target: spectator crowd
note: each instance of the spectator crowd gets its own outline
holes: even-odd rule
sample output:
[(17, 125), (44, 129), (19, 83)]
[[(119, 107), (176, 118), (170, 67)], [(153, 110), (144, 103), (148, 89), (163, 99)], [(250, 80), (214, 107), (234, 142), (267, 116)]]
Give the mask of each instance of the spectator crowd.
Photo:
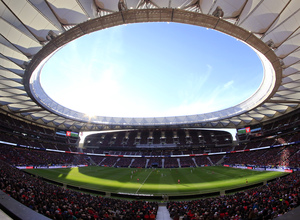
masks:
[(157, 213), (158, 205), (156, 202), (139, 201), (131, 201), (108, 198), (74, 191), (48, 183), (38, 178), (32, 176), (12, 167), (0, 159), (0, 189), (12, 197), (35, 211), (44, 215), (52, 219), (87, 219), (118, 220), (149, 219), (154, 219)]
[(228, 195), (191, 201), (171, 202), (168, 203), (168, 208), (172, 219), (177, 220), (181, 217), (183, 220), (206, 219), (232, 219), (236, 220), (245, 219), (272, 219), (282, 215), (300, 205), (300, 199), (299, 188), (300, 186), (299, 173), (294, 173), (285, 177), (281, 177), (266, 185), (245, 191), (236, 193), (232, 195)]

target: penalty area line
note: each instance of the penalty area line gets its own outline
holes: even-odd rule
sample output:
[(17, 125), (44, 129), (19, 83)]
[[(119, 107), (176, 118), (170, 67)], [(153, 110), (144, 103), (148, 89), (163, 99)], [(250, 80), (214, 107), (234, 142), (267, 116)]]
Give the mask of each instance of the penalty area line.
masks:
[(135, 193), (136, 195), (140, 189), (144, 184), (153, 171), (152, 169), (151, 171), (144, 181)]

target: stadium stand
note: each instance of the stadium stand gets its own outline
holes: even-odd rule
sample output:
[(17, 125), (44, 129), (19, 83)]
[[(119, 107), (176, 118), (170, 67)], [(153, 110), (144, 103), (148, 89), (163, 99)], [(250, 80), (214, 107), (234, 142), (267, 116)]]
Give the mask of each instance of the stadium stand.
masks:
[[(108, 141), (102, 142), (107, 144), (106, 149), (103, 145), (96, 148), (89, 148), (91, 143), (96, 143), (102, 139), (103, 135), (94, 135), (86, 140), (86, 147), (81, 154), (77, 154), (78, 150), (76, 146), (67, 141), (69, 138), (65, 136), (58, 136), (57, 132), (46, 130), (37, 126), (31, 129), (29, 124), (1, 115), (2, 125), (9, 120), (11, 124), (3, 127), (0, 134), (1, 140), (1, 190), (32, 209), (50, 218), (67, 219), (73, 216), (80, 218), (102, 216), (127, 216), (121, 210), (111, 207), (100, 211), (95, 203), (116, 204), (126, 207), (128, 202), (94, 196), (83, 193), (76, 193), (72, 190), (50, 184), (41, 179), (29, 175), (15, 168), (17, 166), (43, 167), (59, 165), (90, 165), (124, 167), (159, 167), (169, 168), (207, 166), (215, 165), (222, 161), (220, 164), (241, 165), (260, 167), (282, 167), (299, 168), (299, 154), (300, 150), (298, 122), (292, 129), (286, 126), (281, 130), (277, 128), (279, 123), (272, 122), (273, 132), (270, 127), (267, 123), (267, 135), (252, 136), (248, 135), (246, 139), (234, 146), (232, 141), (223, 143), (221, 147), (209, 140), (213, 136), (217, 136), (220, 142), (228, 137), (228, 132), (210, 132), (201, 131), (201, 136), (210, 144), (203, 147), (202, 143), (181, 145), (171, 148), (155, 148), (149, 143), (147, 147), (129, 146), (125, 150), (123, 146), (114, 146)], [(294, 209), (299, 203), (299, 198), (296, 190), (299, 188), (299, 172), (295, 173), (260, 187), (230, 195), (213, 198), (197, 200), (186, 202), (169, 202), (168, 207), (172, 218), (201, 219), (219, 218), (224, 219), (228, 218), (245, 219), (251, 215), (253, 219), (274, 218)], [(133, 209), (129, 219), (136, 215), (151, 214), (149, 210), (139, 210)], [(83, 201), (92, 200), (87, 207), (82, 207), (74, 201), (77, 197)], [(151, 203), (151, 211), (155, 216), (158, 207), (157, 203)], [(105, 135), (110, 140), (116, 136), (116, 142), (120, 143), (118, 136), (111, 131), (110, 135)], [(173, 136), (173, 131), (165, 132), (166, 140), (173, 140), (168, 135)], [(48, 199), (46, 204), (41, 202), (43, 198), (38, 191), (46, 195)], [(140, 134), (145, 133), (143, 141), (145, 142), (150, 132), (141, 130)], [(184, 139), (187, 133), (177, 130), (177, 135), (184, 135), (178, 139)], [(122, 132), (120, 139), (124, 139), (125, 135), (132, 136), (130, 132)], [(187, 135), (198, 137), (198, 133), (194, 130)], [(137, 207), (144, 207), (146, 203), (134, 202)], [(85, 155), (85, 153), (100, 153), (104, 156)], [(23, 127), (24, 131), (15, 132), (14, 127)], [(46, 150), (48, 146), (52, 150), (59, 150), (55, 152)], [(221, 152), (225, 153), (221, 155), (212, 155)], [(281, 145), (275, 148), (269, 146)], [(51, 196), (50, 191), (56, 192)], [(234, 149), (242, 152), (230, 151)], [(155, 133), (161, 134), (161, 130)], [(197, 138), (192, 139), (196, 143)], [(206, 204), (214, 204), (210, 207)], [(275, 195), (274, 192), (281, 192)], [(182, 155), (191, 155), (187, 157)]]
[[(284, 219), (291, 219), (300, 216), (299, 205), (300, 116), (299, 105), (299, 59), (299, 2), (295, 0), (285, 1), (238, 1), (201, 0), (173, 1), (167, 0), (155, 1), (151, 0), (131, 1), (89, 0), (51, 1), (21, 0), (15, 1), (1, 0), (0, 5), (1, 10), (0, 63), (0, 168), (1, 209), (10, 210), (13, 219), (42, 219), (41, 214), (52, 219), (153, 219), (157, 216), (158, 204), (154, 202), (113, 199), (72, 190), (65, 187), (49, 183), (38, 177), (31, 176), (16, 167), (27, 167), (33, 168), (55, 166), (71, 166), (88, 165), (122, 167), (156, 167), (173, 168), (222, 165), (258, 168), (278, 168), (287, 169), (295, 172), (267, 184), (232, 194), (188, 201), (169, 201), (168, 208), (173, 219)], [(272, 69), (273, 73), (264, 75), (273, 85), (262, 84), (260, 92), (266, 95), (258, 98), (221, 111), (189, 116), (181, 116), (162, 118), (119, 118), (98, 116), (93, 119), (60, 105), (52, 100), (37, 87), (31, 88), (40, 80), (32, 80), (31, 76), (43, 59), (69, 42), (88, 33), (119, 25), (139, 22), (175, 22), (200, 26), (216, 30), (235, 37), (259, 51), (265, 63), (270, 62), (266, 69)], [(102, 133), (88, 136), (82, 148), (78, 148), (79, 135), (80, 131), (101, 131)], [(228, 132), (210, 130), (219, 128), (236, 128), (238, 133), (236, 143)], [(25, 206), (16, 205), (15, 200), (21, 202)], [(68, 136), (69, 132), (74, 132), (75, 136)], [(19, 216), (15, 208), (19, 207)]]
[(300, 183), (299, 178), (299, 173), (289, 175), (288, 177), (278, 179), (270, 184), (260, 187), (242, 192), (215, 198), (210, 198), (198, 200), (182, 202), (172, 202), (168, 203), (168, 207), (172, 219), (178, 219), (183, 216), (183, 219), (272, 219), (280, 216), (300, 205), (299, 187)]
[[(44, 215), (49, 218), (54, 219), (113, 219), (143, 219), (145, 215), (156, 214), (157, 212), (158, 204), (154, 202), (134, 201), (119, 200), (90, 195), (70, 190), (45, 182), (40, 179), (27, 174), (17, 169), (10, 166), (4, 162), (0, 160), (1, 174), (0, 172), (1, 190), (13, 198), (19, 201), (33, 210)], [(30, 218), (33, 219), (34, 215), (30, 214)]]

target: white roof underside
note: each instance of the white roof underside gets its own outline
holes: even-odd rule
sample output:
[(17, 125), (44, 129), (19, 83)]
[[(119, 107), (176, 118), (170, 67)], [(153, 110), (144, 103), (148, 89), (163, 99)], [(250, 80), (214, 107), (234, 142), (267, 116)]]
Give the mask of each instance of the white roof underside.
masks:
[[(110, 127), (110, 124), (117, 125), (136, 124), (147, 125), (147, 123), (154, 125), (160, 121), (173, 126), (182, 125), (183, 120), (178, 117), (170, 117), (158, 119), (152, 118), (137, 119), (119, 118), (106, 118), (98, 123), (90, 123), (73, 119), (44, 108), (29, 97), (23, 84), (23, 78), (27, 63), (48, 43), (47, 36), (50, 30), (57, 34), (62, 34), (84, 22), (115, 13), (119, 13), (118, 0), (1, 0), (0, 6), (0, 108), (19, 117), (44, 125), (77, 131), (82, 130), (99, 130), (118, 127)], [(300, 98), (300, 11), (300, 5), (298, 0), (277, 0), (275, 4), (273, 0), (189, 0), (153, 0), (149, 1), (139, 0), (125, 0), (128, 10), (141, 9), (178, 9), (207, 15), (211, 15), (219, 5), (225, 13), (222, 19), (249, 31), (265, 43), (272, 41), (272, 47), (277, 57), (281, 60), (282, 74), (282, 79), (276, 91), (266, 100), (257, 107), (241, 114), (220, 119), (205, 121), (197, 120), (197, 116), (186, 116), (186, 121), (195, 121), (190, 126), (209, 128), (235, 128), (267, 121), (281, 116), (299, 108)]]

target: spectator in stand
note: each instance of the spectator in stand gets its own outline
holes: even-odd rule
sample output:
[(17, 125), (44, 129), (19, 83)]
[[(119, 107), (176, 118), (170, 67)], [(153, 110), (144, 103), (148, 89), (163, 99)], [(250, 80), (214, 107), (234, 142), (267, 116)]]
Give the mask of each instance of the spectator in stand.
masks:
[(0, 189), (25, 205), (34, 210), (52, 219), (135, 219), (136, 215), (149, 212), (151, 210), (156, 216), (156, 211), (158, 207), (157, 203), (153, 202), (137, 201), (130, 201), (106, 198), (91, 195), (66, 189), (43, 181), (12, 167), (0, 159)]
[(243, 192), (239, 192), (233, 195), (229, 195), (213, 198), (208, 198), (199, 200), (179, 202), (172, 202), (168, 203), (168, 208), (170, 212), (171, 218), (176, 219), (180, 216), (187, 219), (273, 219), (291, 210), (300, 205), (300, 196), (299, 192), (300, 182), (300, 172), (294, 173), (286, 177), (278, 179), (270, 184), (259, 187)]

